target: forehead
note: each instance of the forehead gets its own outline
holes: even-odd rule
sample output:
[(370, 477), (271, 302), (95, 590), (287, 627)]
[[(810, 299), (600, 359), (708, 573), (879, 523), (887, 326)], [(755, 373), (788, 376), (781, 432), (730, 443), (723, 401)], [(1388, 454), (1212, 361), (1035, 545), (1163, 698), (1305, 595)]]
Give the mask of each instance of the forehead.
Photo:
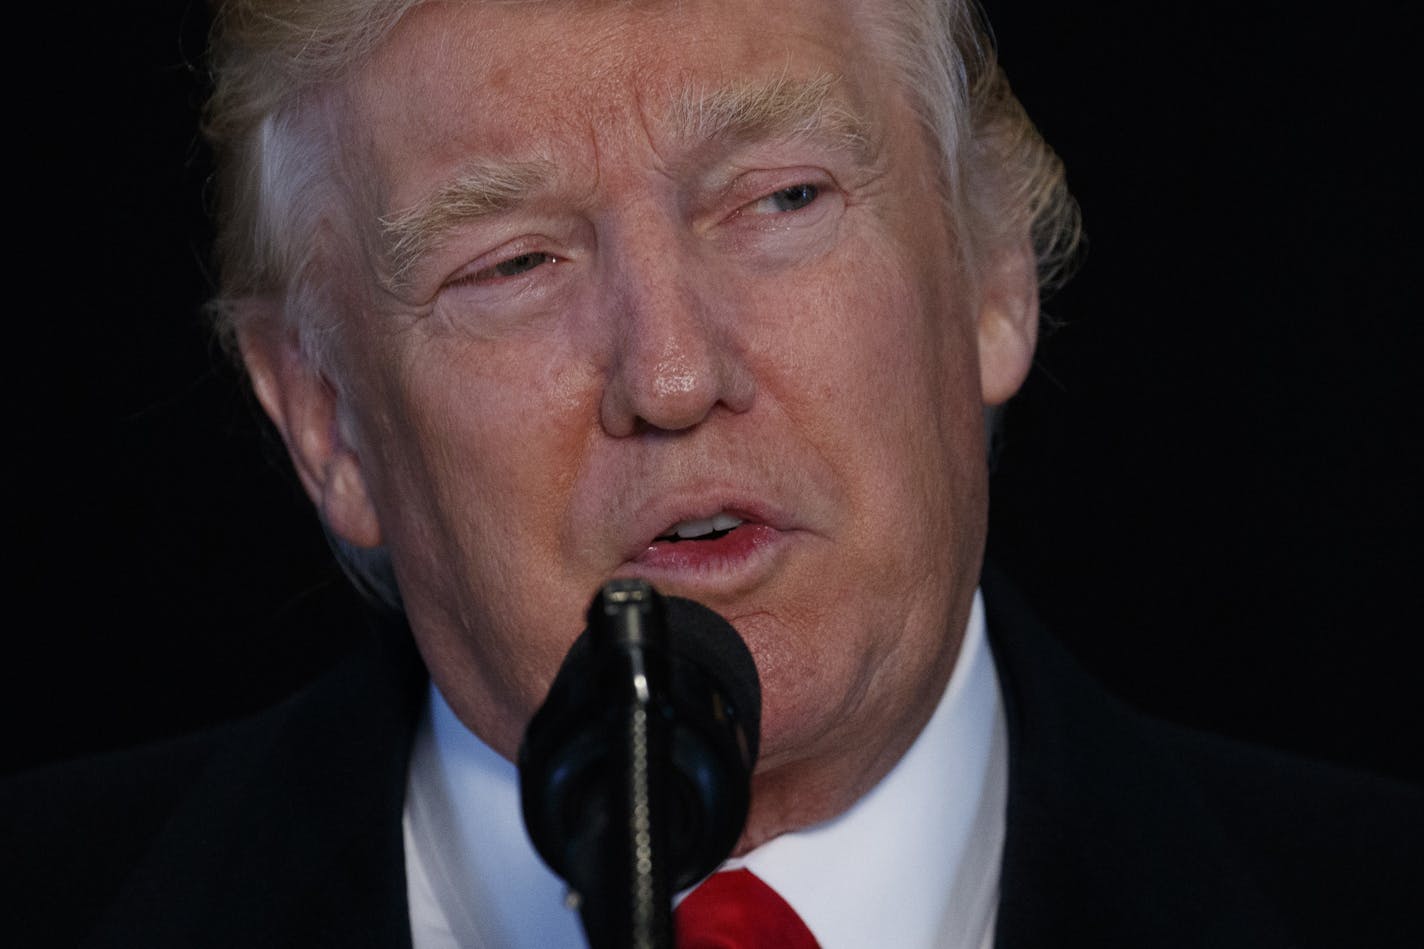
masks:
[(553, 161), (561, 166), (583, 155), (594, 161), (626, 146), (673, 151), (696, 125), (688, 116), (724, 89), (758, 83), (809, 84), (831, 78), (837, 104), (853, 114), (873, 114), (871, 88), (883, 71), (864, 48), (850, 11), (836, 0), (800, 0), (770, 5), (760, 0), (665, 0), (661, 2), (603, 2), (599, 0), (528, 0), (524, 2), (431, 3), (411, 11), (355, 78), (350, 99), (358, 145), (376, 164), (377, 176), (387, 184), (381, 203), (387, 211), (416, 200), (415, 181), (448, 172), (473, 156), (519, 161)]

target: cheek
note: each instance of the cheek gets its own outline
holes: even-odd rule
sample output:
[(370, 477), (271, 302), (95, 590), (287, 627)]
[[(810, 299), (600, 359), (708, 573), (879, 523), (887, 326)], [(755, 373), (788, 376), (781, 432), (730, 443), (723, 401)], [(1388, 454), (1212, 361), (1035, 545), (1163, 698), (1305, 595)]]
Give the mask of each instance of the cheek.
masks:
[(591, 588), (589, 580), (576, 576), (578, 565), (565, 560), (566, 498), (579, 468), (588, 412), (572, 405), (575, 380), (566, 358), (543, 347), (485, 347), (444, 339), (413, 345), (387, 364), (369, 404), (382, 406), (374, 464), (379, 512), (420, 647), (432, 669), (459, 671), (460, 679), (439, 683), (482, 723), (498, 746), (512, 751), (519, 723), (533, 709), (581, 623), (585, 603), (569, 594)]
[(839, 457), (883, 458), (887, 464), (923, 453), (950, 455), (963, 433), (965, 419), (975, 415), (979, 404), (977, 353), (968, 301), (950, 274), (938, 271), (938, 255), (905, 252), (894, 241), (862, 242), (825, 267), (806, 274), (784, 293), (785, 306), (756, 320), (757, 332), (751, 350), (760, 362), (757, 374), (761, 385), (820, 440), (831, 440)]
[(776, 399), (814, 449), (841, 472), (846, 527), (856, 538), (851, 548), (864, 558), (859, 567), (891, 588), (902, 590), (943, 558), (958, 540), (976, 537), (975, 508), (982, 489), (983, 448), (975, 341), (967, 297), (953, 278), (951, 263), (938, 269), (939, 256), (903, 251), (904, 244), (884, 240), (859, 247), (834, 271), (807, 275), (803, 297), (769, 347), (778, 362), (764, 374), (776, 387)]
[(551, 556), (562, 511), (557, 499), (565, 497), (579, 467), (579, 447), (585, 440), (576, 429), (589, 417), (577, 394), (582, 380), (574, 379), (567, 360), (547, 346), (487, 346), (442, 335), (408, 342), (397, 357), (386, 361), (368, 404), (381, 406), (373, 464), (367, 466), (377, 484), (375, 494), (395, 554), (441, 561), (436, 574), (450, 573), (455, 561), (464, 574), (508, 573), (514, 561)]

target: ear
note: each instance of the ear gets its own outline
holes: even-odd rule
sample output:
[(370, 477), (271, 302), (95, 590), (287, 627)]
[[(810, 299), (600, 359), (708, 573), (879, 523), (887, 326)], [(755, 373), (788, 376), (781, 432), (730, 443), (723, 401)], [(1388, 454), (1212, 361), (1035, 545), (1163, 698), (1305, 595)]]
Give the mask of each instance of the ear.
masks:
[(381, 543), (381, 532), (359, 456), (342, 428), (342, 407), (336, 387), (306, 358), (296, 333), (281, 316), (278, 303), (253, 303), (254, 310), (241, 315), (237, 337), (240, 352), (259, 402), (280, 433), (300, 480), (330, 530), (358, 547), (376, 547)]
[(1027, 376), (1036, 344), (1039, 321), (1039, 292), (1036, 260), (1030, 243), (1026, 240), (1005, 246), (992, 254), (981, 276), (978, 342), (982, 398), (986, 406), (999, 406), (1015, 394)]

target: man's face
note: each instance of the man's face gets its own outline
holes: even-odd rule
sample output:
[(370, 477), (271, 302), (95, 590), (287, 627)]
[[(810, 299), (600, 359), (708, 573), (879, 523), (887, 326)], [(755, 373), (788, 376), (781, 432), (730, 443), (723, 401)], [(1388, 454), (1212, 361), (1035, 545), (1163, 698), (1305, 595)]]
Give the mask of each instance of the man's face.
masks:
[(435, 681), (466, 724), (511, 758), (600, 585), (613, 576), (643, 576), (664, 592), (699, 599), (728, 617), (750, 645), (764, 684), (763, 744), (749, 843), (841, 810), (892, 765), (932, 710), (952, 667), (979, 570), (986, 511), (982, 399), (1016, 386), (1029, 352), (1005, 355), (999, 315), (965, 277), (937, 187), (936, 160), (892, 74), (844, 9), (818, 0), (636, 4), (433, 4), (411, 14), (355, 80), (344, 118), (361, 185), (367, 262), (339, 261), (354, 297), (338, 346), (336, 413), (346, 473), (316, 489), (337, 531), (390, 547), (415, 636)]

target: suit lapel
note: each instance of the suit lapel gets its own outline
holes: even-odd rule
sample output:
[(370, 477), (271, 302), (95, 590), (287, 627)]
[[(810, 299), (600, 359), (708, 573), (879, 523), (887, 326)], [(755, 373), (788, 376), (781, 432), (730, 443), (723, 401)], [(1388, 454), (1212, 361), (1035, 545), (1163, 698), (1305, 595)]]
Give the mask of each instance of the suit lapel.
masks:
[(991, 644), (1004, 698), (1010, 738), (1009, 798), (996, 945), (1006, 949), (1046, 946), (1201, 947), (1255, 949), (1289, 945), (1289, 940), (1214, 815), (1154, 735), (1154, 726), (1116, 701), (1092, 682), (1030, 614), (1005, 579), (987, 567), (983, 580)]
[(401, 820), (410, 743), (425, 676), (404, 632), (380, 634), (310, 690), (237, 731), (163, 830), (92, 945), (163, 947), (289, 945), (359, 947), (410, 947)]

